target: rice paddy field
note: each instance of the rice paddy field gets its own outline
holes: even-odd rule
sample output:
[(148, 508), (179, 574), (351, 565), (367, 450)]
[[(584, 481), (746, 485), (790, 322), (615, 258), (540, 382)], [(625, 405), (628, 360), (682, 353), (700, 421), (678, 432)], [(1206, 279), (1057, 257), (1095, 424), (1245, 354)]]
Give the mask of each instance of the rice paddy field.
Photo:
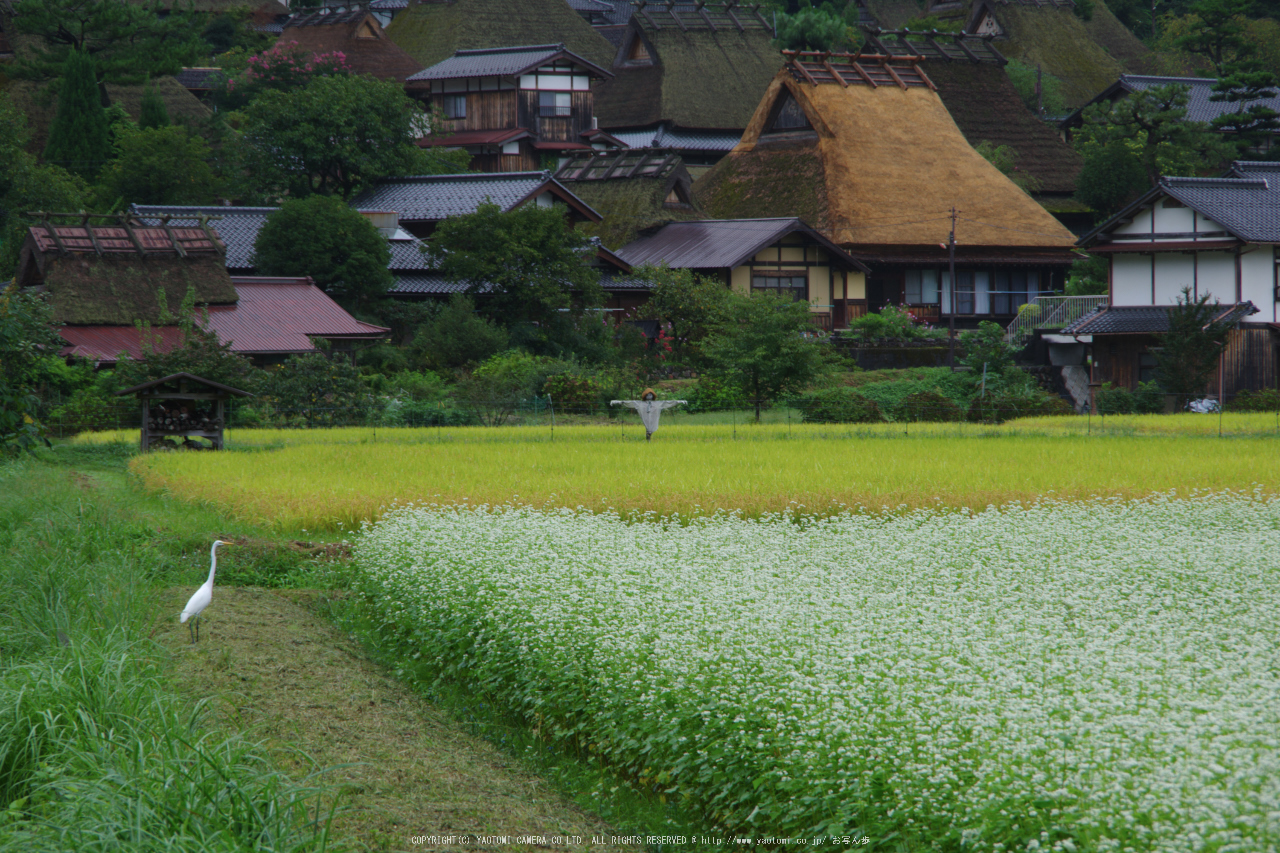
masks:
[[(228, 446), (251, 452), (151, 454), (134, 460), (131, 471), (148, 487), (285, 529), (338, 532), (378, 518), (386, 507), (413, 502), (441, 504), (563, 506), (686, 518), (718, 512), (828, 514), (848, 508), (961, 507), (976, 509), (1043, 498), (1140, 497), (1154, 493), (1270, 489), (1280, 482), (1280, 461), (1275, 436), (1260, 432), (1224, 439), (1198, 432), (1215, 417), (1154, 419), (1131, 419), (1128, 433), (1078, 434), (1060, 425), (1084, 419), (1056, 418), (997, 428), (948, 424), (878, 425), (872, 430), (829, 425), (664, 425), (650, 443), (635, 426), (582, 426), (545, 430), (530, 428), (243, 430), (231, 433)], [(1232, 427), (1242, 431), (1252, 416), (1240, 415)], [(1181, 421), (1184, 432), (1170, 432)]]
[(289, 529), (330, 530), (354, 541), (353, 596), (405, 679), (460, 685), (525, 721), (532, 731), (694, 816), (688, 834), (713, 833), (728, 843), (850, 846), (879, 851), (1118, 853), (1274, 853), (1280, 846), (1280, 460), (1270, 416), (1107, 418), (1108, 430), (1066, 417), (995, 427), (666, 424), (649, 444), (635, 426), (487, 429), (234, 433), (235, 453), (153, 454), (133, 460), (131, 472), (149, 488)]

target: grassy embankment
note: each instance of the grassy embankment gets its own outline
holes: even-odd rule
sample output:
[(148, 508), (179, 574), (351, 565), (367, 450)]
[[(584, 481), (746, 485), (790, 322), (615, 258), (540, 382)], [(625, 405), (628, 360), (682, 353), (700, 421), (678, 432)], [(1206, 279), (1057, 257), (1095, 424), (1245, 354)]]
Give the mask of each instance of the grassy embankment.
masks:
[(1137, 497), (1163, 492), (1271, 490), (1280, 480), (1280, 456), (1261, 416), (1230, 415), (1232, 429), (1252, 435), (1224, 440), (1216, 438), (1217, 417), (1129, 418), (1128, 434), (1036, 434), (1082, 418), (1052, 418), (957, 434), (955, 425), (912, 425), (908, 437), (883, 430), (849, 437), (843, 428), (827, 425), (739, 427), (711, 426), (664, 427), (651, 443), (619, 440), (617, 427), (558, 428), (554, 442), (539, 430), (517, 429), (251, 431), (238, 432), (232, 445), (261, 452), (210, 454), (157, 454), (134, 461), (133, 470), (149, 488), (217, 506), (236, 517), (254, 519), (285, 531), (350, 530), (395, 503), (552, 505), (683, 516), (737, 510), (749, 516), (781, 512), (828, 513), (845, 508), (983, 507), (1043, 498)]
[[(482, 741), (398, 682), (317, 612), (323, 595), (304, 588), (330, 582), (337, 547), (291, 541), (211, 510), (142, 493), (127, 481), (117, 449), (62, 448), (53, 457), (72, 457), (73, 466), (25, 461), (0, 466), (0, 851), (440, 849), (439, 845), (411, 843), (412, 835), (438, 833), (603, 832), (606, 824), (575, 807), (508, 754)], [(214, 602), (206, 614), (200, 645), (192, 647), (175, 614), (207, 573), (208, 545), (216, 537), (236, 545), (222, 550)]]

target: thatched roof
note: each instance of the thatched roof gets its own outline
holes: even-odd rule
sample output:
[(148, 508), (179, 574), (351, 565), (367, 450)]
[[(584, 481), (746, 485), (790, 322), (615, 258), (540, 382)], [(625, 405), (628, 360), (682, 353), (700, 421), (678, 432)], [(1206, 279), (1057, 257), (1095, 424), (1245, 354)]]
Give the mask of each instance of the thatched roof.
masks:
[[(602, 128), (643, 127), (666, 121), (686, 128), (737, 129), (745, 127), (770, 80), (783, 64), (781, 54), (771, 45), (771, 33), (763, 28), (699, 28), (691, 25), (685, 30), (671, 24), (655, 30), (635, 15), (613, 65), (614, 79), (602, 82), (595, 91), (595, 114)], [(641, 39), (652, 65), (636, 66), (626, 62), (634, 39)]]
[[(1067, 250), (1075, 237), (971, 147), (926, 79), (919, 85), (879, 85), (799, 82), (799, 74), (788, 68), (776, 75), (745, 133), (739, 146), (694, 185), (696, 201), (712, 216), (727, 218), (800, 216), (842, 246), (933, 246), (947, 242), (952, 206), (959, 211), (957, 242), (964, 247), (1031, 247)], [(765, 133), (784, 95), (794, 99), (813, 129)]]
[(606, 247), (616, 248), (629, 243), (643, 230), (660, 226), (666, 223), (700, 218), (699, 213), (692, 203), (691, 178), (680, 157), (673, 150), (627, 149), (622, 151), (586, 152), (569, 158), (556, 174), (556, 178), (603, 217), (600, 223), (586, 223), (579, 226), (586, 233), (599, 237)]
[(1040, 183), (1036, 191), (1051, 193), (1073, 193), (1082, 164), (1082, 158), (1072, 147), (1064, 142), (1054, 128), (1039, 119), (1025, 106), (1002, 67), (996, 65), (967, 62), (928, 61), (922, 65), (938, 88), (938, 93), (951, 116), (969, 143), (975, 147), (985, 140), (996, 145), (1008, 145), (1016, 154), (1015, 167)]
[[(47, 142), (49, 130), (57, 111), (57, 98), (47, 85), (20, 80), (9, 82), (5, 90), (27, 117), (31, 139), (26, 149), (38, 155), (42, 153)], [(176, 123), (197, 123), (211, 115), (211, 110), (173, 77), (165, 76), (152, 81), (165, 104), (171, 120)], [(135, 122), (140, 117), (141, 103), (145, 90), (145, 85), (128, 86), (104, 84), (109, 102), (120, 104)]]
[(296, 16), (287, 22), (277, 43), (285, 45), (293, 43), (312, 53), (343, 52), (348, 65), (358, 74), (368, 74), (380, 79), (402, 82), (424, 67), (387, 36), (375, 16), (364, 7), (349, 12), (325, 14), (318, 12)]
[(157, 323), (161, 318), (160, 289), (166, 294), (164, 310), (175, 314), (189, 289), (194, 289), (196, 304), (232, 304), (237, 294), (225, 267), (223, 246), (203, 228), (139, 227), (123, 223), (118, 226), (60, 226), (39, 225), (29, 228), (19, 261), (18, 283), (24, 287), (42, 287), (48, 294), (56, 323), (78, 325), (131, 325), (138, 321)]
[(614, 48), (603, 38), (563, 0), (454, 0), (450, 2), (434, 1), (411, 5), (399, 13), (386, 29), (387, 35), (425, 68), (451, 56), (459, 49), (498, 48), (516, 45), (564, 43), (569, 50), (607, 69), (614, 58)]

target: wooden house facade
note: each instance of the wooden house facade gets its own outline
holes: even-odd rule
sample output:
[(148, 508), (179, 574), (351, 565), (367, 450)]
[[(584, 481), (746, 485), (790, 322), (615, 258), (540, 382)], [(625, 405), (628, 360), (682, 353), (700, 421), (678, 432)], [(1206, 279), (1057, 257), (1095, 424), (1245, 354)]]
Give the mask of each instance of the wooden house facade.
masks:
[(610, 72), (568, 51), (563, 44), (458, 51), (451, 57), (409, 77), (410, 92), (444, 116), (444, 132), (421, 139), (420, 146), (462, 148), (472, 154), (472, 168), (486, 172), (517, 172), (543, 168), (544, 162), (557, 162), (565, 153), (590, 149), (595, 129), (592, 82), (611, 76)]
[[(869, 268), (864, 292), (848, 294), (874, 312), (889, 304), (906, 306), (923, 319), (936, 322), (954, 317), (957, 327), (975, 326), (980, 320), (1011, 321), (1020, 306), (1042, 294), (1062, 292), (1067, 269), (1074, 260), (1074, 235), (970, 146), (943, 104), (919, 56), (788, 54), (788, 65), (772, 81), (738, 146), (695, 185), (695, 200), (712, 216), (733, 217), (798, 216)], [(951, 286), (948, 242), (954, 228), (956, 284)]]

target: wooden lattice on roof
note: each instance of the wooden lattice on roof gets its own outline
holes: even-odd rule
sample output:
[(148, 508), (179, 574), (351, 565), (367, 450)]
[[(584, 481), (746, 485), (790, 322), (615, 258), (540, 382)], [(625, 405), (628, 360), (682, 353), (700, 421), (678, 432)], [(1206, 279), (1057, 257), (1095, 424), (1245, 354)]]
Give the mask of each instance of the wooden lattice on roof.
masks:
[(692, 29), (709, 29), (713, 31), (735, 29), (741, 32), (748, 28), (772, 30), (772, 24), (762, 15), (760, 3), (748, 5), (738, 0), (723, 0), (717, 3), (706, 0), (635, 0), (636, 12), (654, 29), (673, 26), (685, 31)]
[[(101, 215), (79, 213), (67, 214), (37, 212), (28, 215), (40, 218), (42, 224), (31, 227), (30, 232), (39, 252), (77, 253), (103, 255), (135, 254), (142, 255), (173, 254), (183, 258), (191, 254), (223, 253), (226, 249), (208, 223), (219, 218), (200, 214), (197, 228), (169, 226), (169, 216), (162, 216), (158, 226), (142, 226), (130, 220), (127, 214)], [(96, 226), (88, 224), (91, 218), (118, 220), (116, 225)], [(78, 224), (57, 225), (52, 222), (54, 217), (74, 222), (79, 219)]]
[(624, 149), (619, 151), (580, 152), (570, 157), (564, 165), (556, 172), (555, 177), (560, 180), (579, 181), (594, 181), (643, 177), (665, 177), (670, 170), (682, 161), (674, 149)]
[(1008, 60), (991, 45), (994, 36), (964, 33), (922, 32), (904, 29), (891, 31), (872, 28), (863, 28), (864, 44), (859, 53), (863, 54), (902, 57), (919, 57), (925, 59), (976, 62), (1005, 65)]
[(814, 85), (836, 83), (846, 88), (851, 85), (863, 85), (875, 88), (882, 86), (895, 86), (900, 88), (921, 87), (936, 90), (935, 86), (918, 63), (925, 58), (919, 54), (898, 56), (894, 55), (862, 53), (855, 54), (812, 51), (782, 51), (789, 69), (796, 80)]

